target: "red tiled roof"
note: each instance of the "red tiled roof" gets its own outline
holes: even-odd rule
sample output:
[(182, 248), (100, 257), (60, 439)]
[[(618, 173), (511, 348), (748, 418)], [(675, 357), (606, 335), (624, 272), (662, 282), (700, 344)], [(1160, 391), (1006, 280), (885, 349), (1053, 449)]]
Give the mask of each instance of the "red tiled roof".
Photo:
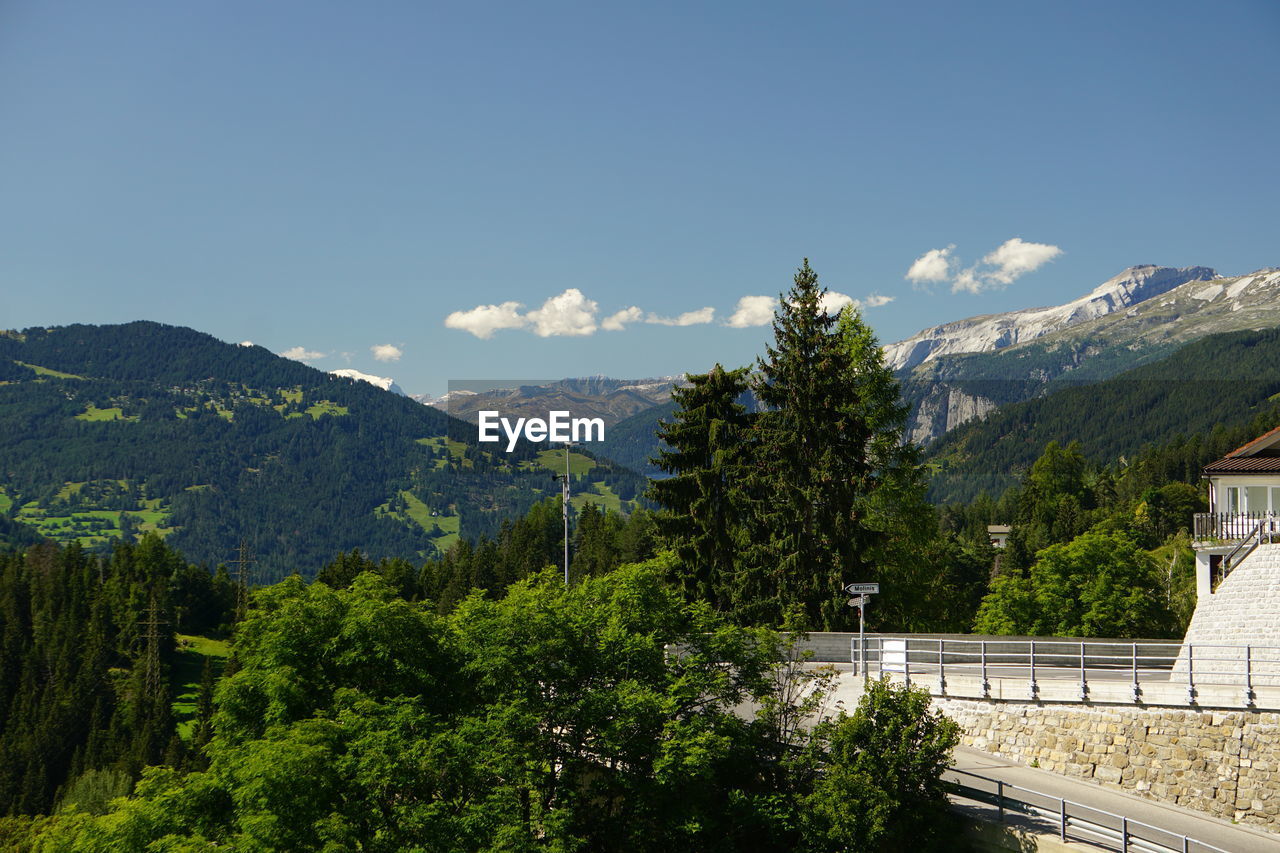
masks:
[(1205, 474), (1233, 472), (1262, 473), (1280, 473), (1280, 457), (1267, 455), (1269, 456), (1249, 456), (1235, 457), (1229, 456), (1209, 464), (1204, 469)]
[[(1243, 453), (1258, 443), (1280, 432), (1280, 427), (1277, 427), (1239, 447), (1227, 454), (1226, 458), (1230, 458), (1235, 457)], [(1214, 466), (1219, 463), (1213, 463)]]

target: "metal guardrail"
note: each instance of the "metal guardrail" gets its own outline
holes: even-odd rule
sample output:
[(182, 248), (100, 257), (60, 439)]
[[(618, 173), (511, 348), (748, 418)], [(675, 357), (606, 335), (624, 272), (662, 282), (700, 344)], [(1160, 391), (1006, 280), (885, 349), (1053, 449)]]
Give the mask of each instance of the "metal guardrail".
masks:
[(995, 806), (1001, 823), (1005, 821), (1006, 812), (1016, 812), (1055, 823), (1061, 841), (1081, 841), (1124, 853), (1229, 853), (1223, 849), (1195, 839), (1126, 817), (966, 771), (951, 769), (948, 774), (964, 777), (974, 783), (950, 780), (954, 794), (973, 801)]
[(1239, 687), (1242, 707), (1254, 707), (1257, 685), (1280, 686), (1280, 647), (1195, 644), (1172, 642), (1130, 642), (1075, 640), (974, 640), (914, 637), (909, 635), (868, 635), (862, 643), (856, 635), (850, 641), (850, 658), (856, 671), (875, 676), (900, 675), (908, 685), (915, 680), (937, 695), (948, 696), (948, 678), (969, 677), (978, 683), (981, 695), (973, 698), (992, 698), (992, 679), (1026, 680), (1026, 699), (1039, 700), (1042, 682), (1070, 680), (1076, 681), (1075, 701), (1089, 702), (1092, 688), (1106, 685), (1114, 698), (1116, 685), (1127, 682), (1129, 699), (1135, 704), (1144, 704), (1144, 685), (1182, 686), (1187, 705), (1196, 705), (1202, 687)]

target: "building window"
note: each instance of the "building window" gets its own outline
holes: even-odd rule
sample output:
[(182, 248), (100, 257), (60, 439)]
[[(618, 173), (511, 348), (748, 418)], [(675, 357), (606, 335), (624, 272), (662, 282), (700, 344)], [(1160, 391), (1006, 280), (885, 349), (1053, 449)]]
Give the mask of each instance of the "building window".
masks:
[(1268, 489), (1264, 486), (1248, 486), (1246, 489), (1246, 509), (1250, 512), (1257, 514), (1265, 513), (1268, 508), (1267, 502), (1268, 494)]

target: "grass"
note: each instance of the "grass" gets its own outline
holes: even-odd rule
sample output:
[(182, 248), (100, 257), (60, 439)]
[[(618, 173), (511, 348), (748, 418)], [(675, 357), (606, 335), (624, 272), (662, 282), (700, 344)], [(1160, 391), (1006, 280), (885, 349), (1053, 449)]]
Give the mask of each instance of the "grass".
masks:
[(459, 541), (460, 537), (460, 516), (453, 515), (449, 516), (441, 516), (432, 518), (432, 522), (438, 525), (446, 534), (432, 540), (434, 545), (443, 553)]
[(349, 407), (342, 406), (330, 401), (323, 400), (317, 402), (305, 410), (315, 421), (326, 415), (333, 416), (344, 416), (349, 414)]
[(230, 646), (228, 642), (200, 636), (178, 634), (178, 651), (171, 677), (175, 699), (172, 705), (178, 733), (185, 740), (190, 740), (193, 734), (204, 664), (206, 659), (210, 659), (216, 680), (221, 676), (230, 654)]
[(84, 482), (66, 482), (59, 490), (56, 497), (60, 499), (68, 499), (73, 495), (78, 494), (83, 487), (88, 483)]
[(0, 488), (0, 514), (7, 513), (13, 504), (13, 499), (5, 492), (3, 488)]
[(433, 527), (438, 526), (444, 535), (432, 539), (433, 544), (442, 551), (446, 550), (458, 540), (460, 528), (460, 517), (456, 515), (432, 515), (432, 510), (425, 503), (408, 491), (401, 490), (398, 494), (406, 506), (406, 511), (393, 513), (389, 511), (389, 502), (378, 507), (375, 513), (388, 515), (403, 522), (412, 522), (425, 532), (431, 531)]
[[(136, 508), (125, 510), (84, 508), (52, 514), (36, 500), (23, 505), (15, 515), (18, 520), (33, 527), (44, 536), (64, 544), (75, 541), (85, 545), (97, 545), (121, 534), (123, 515), (131, 516), (140, 531), (154, 531), (162, 536), (167, 536), (175, 529), (167, 524), (171, 515), (159, 498), (140, 500)], [(83, 493), (86, 482), (66, 482), (59, 491), (55, 499), (68, 500)], [(110, 482), (123, 488), (127, 486), (127, 480), (95, 481)], [(96, 523), (94, 530), (86, 530), (85, 526), (91, 522)], [(5, 497), (11, 506), (13, 499)], [(8, 511), (6, 505), (1, 511)]]
[[(562, 448), (543, 450), (538, 453), (536, 462), (540, 466), (554, 473), (562, 473), (564, 469), (564, 452)], [(572, 476), (582, 476), (592, 469), (596, 464), (594, 460), (584, 455), (570, 451), (570, 471)]]
[(122, 420), (136, 420), (136, 418), (126, 418), (123, 414), (121, 407), (112, 407), (101, 409), (97, 408), (94, 404), (89, 404), (84, 412), (75, 416), (76, 419), (85, 421), (96, 422), (104, 422)]
[[(170, 516), (169, 512), (156, 508), (149, 508), (144, 510), (127, 512), (137, 521), (139, 530), (146, 532), (153, 531), (164, 537), (175, 529), (166, 525)], [(154, 502), (158, 503), (158, 499)], [(153, 503), (149, 501), (145, 503)]]
[(430, 530), (433, 522), (430, 508), (423, 502), (411, 493), (407, 491), (401, 491), (400, 495), (405, 502), (407, 507), (404, 514), (414, 521), (424, 530)]
[(62, 372), (36, 365), (15, 360), (15, 363), (33, 370), (38, 375), (53, 378), (82, 380), (87, 378), (83, 376)]
[[(463, 458), (467, 447), (465, 443), (452, 440), (445, 437), (429, 437), (416, 439), (416, 443), (429, 447), (436, 451), (447, 450), (450, 456), (465, 467), (471, 467), (472, 462)], [(439, 457), (434, 460), (433, 470), (439, 470), (448, 466), (449, 458)]]
[(622, 500), (613, 490), (602, 481), (592, 483), (593, 493), (585, 493), (570, 496), (570, 504), (580, 512), (586, 503), (593, 503), (602, 510), (611, 510), (619, 513), (623, 512)]
[[(96, 545), (107, 541), (120, 533), (119, 521), (121, 512), (112, 510), (83, 510), (65, 515), (48, 515), (33, 502), (23, 506), (17, 515), (17, 520), (33, 527), (44, 536), (65, 544), (74, 541), (87, 545)], [(106, 529), (95, 529), (91, 532), (81, 529), (79, 525), (90, 521), (106, 521), (110, 523)]]

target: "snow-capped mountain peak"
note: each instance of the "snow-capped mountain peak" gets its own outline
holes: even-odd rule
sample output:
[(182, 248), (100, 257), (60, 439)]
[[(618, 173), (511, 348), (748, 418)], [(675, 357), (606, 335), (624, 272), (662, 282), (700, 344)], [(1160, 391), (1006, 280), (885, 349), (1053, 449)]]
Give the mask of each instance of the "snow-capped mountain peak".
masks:
[(328, 371), (333, 375), (344, 377), (366, 382), (387, 391), (401, 395), (407, 396), (391, 377), (382, 377), (365, 373), (361, 371), (349, 368)]
[(1056, 331), (1124, 309), (1165, 293), (1190, 281), (1211, 281), (1220, 277), (1215, 271), (1206, 267), (1169, 268), (1152, 265), (1129, 267), (1082, 297), (1058, 306), (1026, 309), (999, 314), (978, 316), (926, 329), (907, 339), (885, 346), (886, 363), (894, 370), (908, 369), (942, 355), (990, 351), (1022, 343)]

